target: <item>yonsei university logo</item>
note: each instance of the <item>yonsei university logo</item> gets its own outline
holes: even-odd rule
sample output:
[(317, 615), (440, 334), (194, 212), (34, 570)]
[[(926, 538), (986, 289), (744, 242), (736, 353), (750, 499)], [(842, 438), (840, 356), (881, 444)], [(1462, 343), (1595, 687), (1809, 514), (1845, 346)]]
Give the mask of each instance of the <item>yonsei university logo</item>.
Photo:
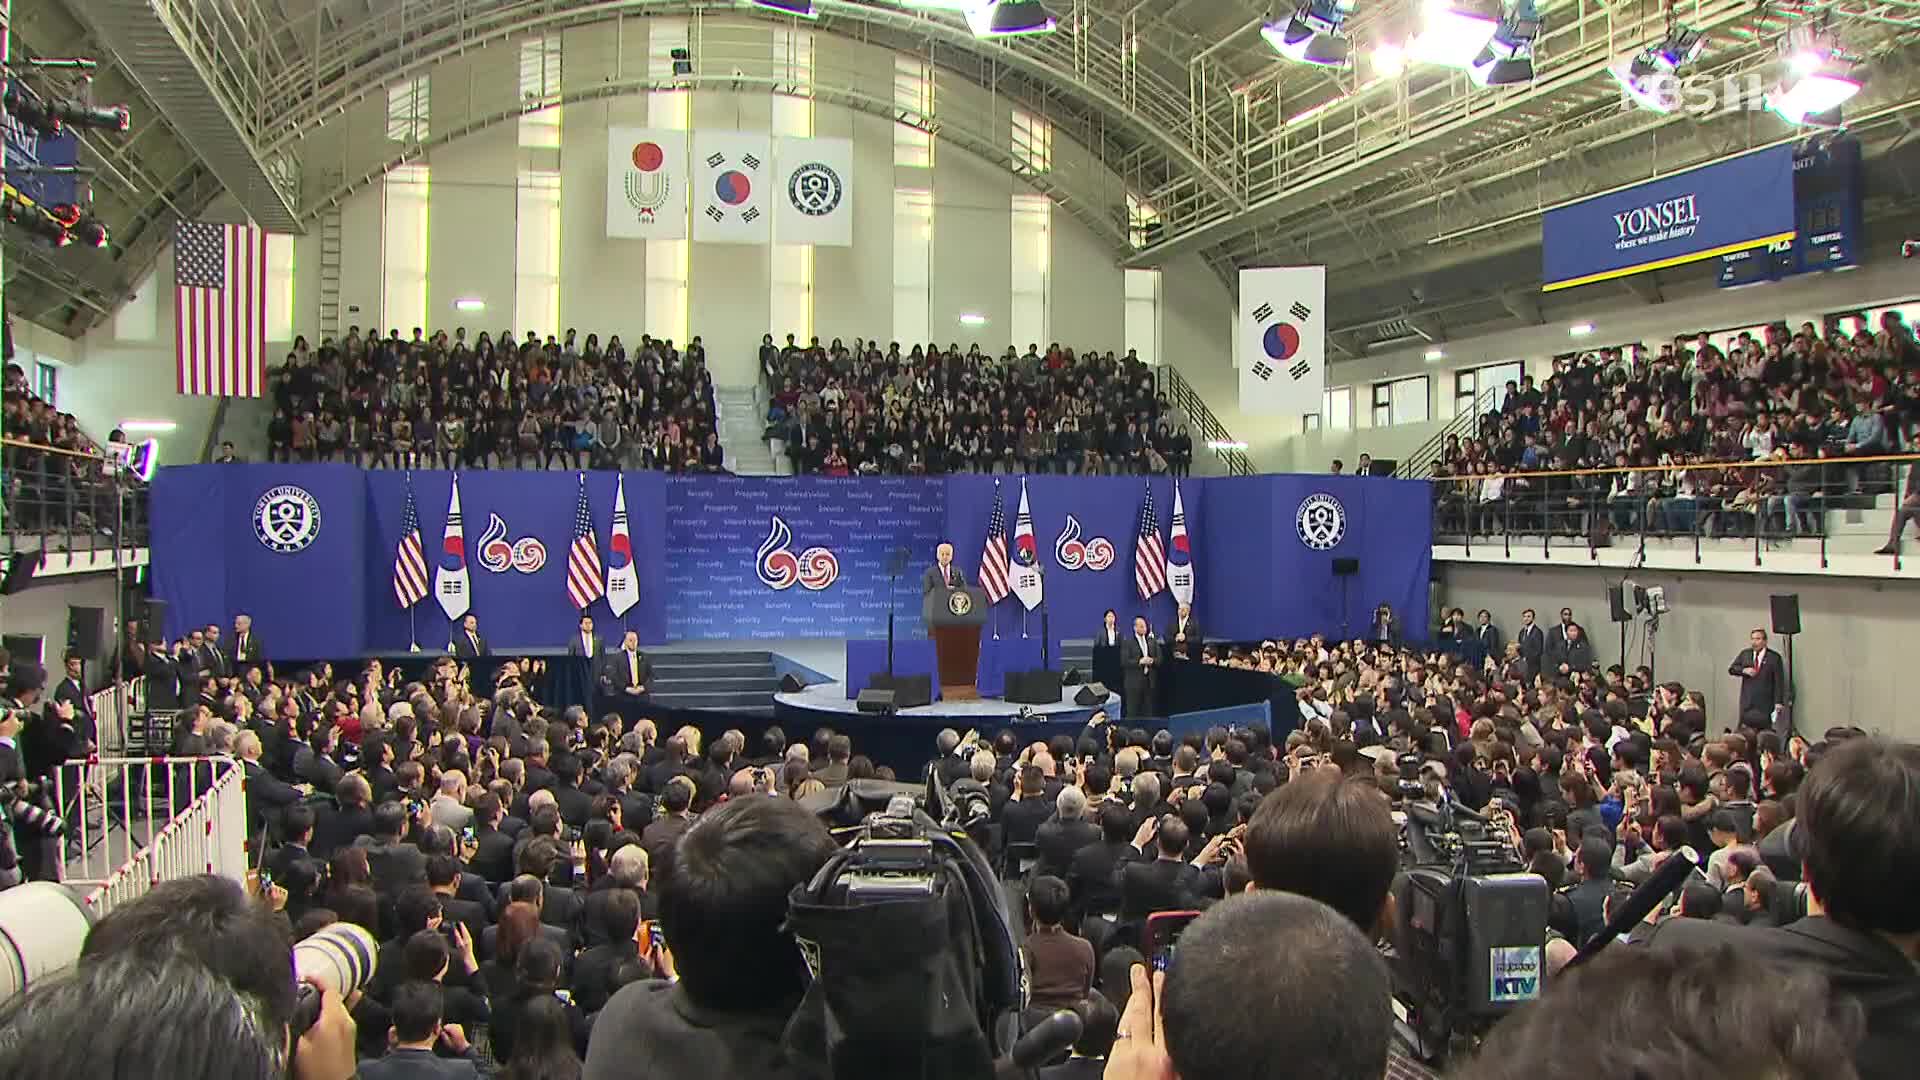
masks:
[(256, 535), (262, 544), (277, 552), (285, 554), (295, 553), (308, 547), (318, 535), (322, 516), (317, 500), (305, 489), (295, 486), (277, 486), (264, 493), (256, 504), (253, 521)]
[(819, 217), (832, 213), (841, 202), (844, 192), (843, 182), (835, 171), (823, 163), (813, 162), (799, 167), (790, 178), (788, 196), (795, 209), (805, 215)]
[(1296, 514), (1296, 527), (1299, 538), (1304, 545), (1315, 550), (1329, 550), (1337, 546), (1344, 537), (1346, 526), (1346, 516), (1342, 504), (1334, 496), (1324, 493), (1315, 493), (1303, 500)]

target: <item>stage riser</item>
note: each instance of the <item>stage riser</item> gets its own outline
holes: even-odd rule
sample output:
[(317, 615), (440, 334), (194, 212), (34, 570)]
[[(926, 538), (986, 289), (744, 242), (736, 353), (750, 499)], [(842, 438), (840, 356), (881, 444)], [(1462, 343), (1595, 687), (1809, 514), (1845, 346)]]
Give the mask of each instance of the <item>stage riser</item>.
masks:
[(779, 680), (771, 674), (750, 677), (668, 678), (656, 668), (656, 675), (650, 689), (655, 696), (690, 693), (734, 692), (771, 694), (777, 689)]
[(657, 693), (652, 695), (653, 701), (663, 707), (679, 709), (721, 709), (732, 710), (754, 707), (771, 707), (775, 687), (769, 686), (766, 690), (744, 692), (738, 691)]
[(729, 664), (685, 664), (654, 660), (653, 665), (656, 682), (666, 680), (745, 679), (778, 679), (773, 663)]

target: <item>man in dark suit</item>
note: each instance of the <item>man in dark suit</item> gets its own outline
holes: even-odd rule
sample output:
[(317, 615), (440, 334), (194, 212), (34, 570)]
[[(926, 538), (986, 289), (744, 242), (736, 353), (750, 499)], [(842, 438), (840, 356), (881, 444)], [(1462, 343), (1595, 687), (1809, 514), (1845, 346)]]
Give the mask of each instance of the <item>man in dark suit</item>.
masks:
[(1124, 714), (1130, 724), (1138, 723), (1141, 718), (1153, 715), (1158, 669), (1164, 658), (1161, 644), (1153, 635), (1144, 616), (1135, 616), (1132, 635), (1122, 639), (1121, 648), (1124, 694)]
[(628, 629), (623, 637), (620, 649), (601, 660), (598, 675), (598, 682), (602, 696), (619, 701), (645, 703), (653, 676), (650, 660), (639, 650), (637, 632)]
[(1544, 631), (1535, 621), (1535, 613), (1532, 608), (1524, 609), (1521, 615), (1522, 622), (1514, 640), (1518, 643), (1520, 656), (1525, 666), (1529, 682), (1538, 675), (1544, 661), (1546, 649), (1546, 636)]
[(639, 958), (637, 937), (641, 923), (641, 902), (638, 892), (625, 888), (612, 888), (594, 898), (593, 913), (605, 942), (583, 951), (575, 962), (572, 980), (572, 990), (576, 1004), (583, 1012), (594, 1013), (603, 1008), (616, 988), (613, 978), (621, 965)]
[(1490, 611), (1482, 609), (1477, 612), (1477, 623), (1472, 632), (1482, 656), (1492, 658), (1497, 664), (1502, 660), (1504, 643), (1500, 629), (1493, 623)]
[(1053, 807), (1045, 797), (1045, 779), (1040, 767), (1026, 764), (1019, 769), (1017, 780), (1018, 791), (1003, 807), (1000, 815), (1004, 843), (1036, 843), (1039, 830), (1052, 814)]
[(298, 802), (284, 808), (280, 815), (279, 834), (283, 842), (262, 864), (277, 880), (288, 880), (292, 864), (301, 861), (318, 862), (309, 850), (316, 824), (316, 813), (312, 806)]
[(483, 657), (490, 654), (486, 639), (479, 634), (477, 614), (469, 612), (463, 616), (459, 629), (454, 632), (450, 641), (449, 650), (453, 656), (464, 659)]
[(1861, 736), (1838, 743), (1819, 759), (1798, 792), (1798, 831), (1804, 832), (1804, 878), (1810, 890), (1808, 916), (1779, 927), (1757, 928), (1680, 917), (1661, 922), (1645, 941), (1652, 948), (1711, 948), (1723, 944), (1786, 966), (1815, 969), (1826, 975), (1836, 996), (1854, 998), (1864, 1010), (1867, 1031), (1854, 1051), (1854, 1063), (1862, 1080), (1909, 1078), (1920, 1049), (1920, 924), (1912, 898), (1920, 894), (1920, 831), (1914, 828), (1911, 793), (1920, 787), (1920, 746)]
[(1550, 908), (1552, 926), (1560, 931), (1577, 947), (1583, 946), (1605, 927), (1605, 904), (1615, 888), (1611, 875), (1611, 845), (1601, 836), (1588, 836), (1580, 845), (1574, 862), (1579, 881), (1562, 892)]
[(265, 650), (258, 637), (252, 630), (252, 623), (250, 615), (243, 613), (236, 615), (234, 621), (234, 640), (232, 652), (232, 660), (236, 670), (243, 665), (264, 663), (266, 659)]
[(1147, 917), (1155, 912), (1193, 909), (1196, 905), (1198, 870), (1184, 859), (1190, 836), (1189, 827), (1177, 816), (1167, 815), (1142, 825), (1131, 853), (1119, 868), (1120, 922), (1143, 926)]
[(490, 883), (498, 884), (509, 881), (513, 875), (513, 836), (499, 828), (505, 813), (498, 796), (490, 792), (477, 799), (473, 822), (476, 834), (474, 853), (469, 861), (469, 868)]
[(390, 801), (375, 806), (373, 813), (373, 830), (365, 847), (375, 890), (384, 897), (392, 897), (405, 887), (425, 884), (425, 858), (416, 845), (403, 841), (408, 824), (408, 811), (406, 805)]
[(969, 584), (963, 570), (953, 564), (953, 549), (951, 544), (942, 542), (936, 549), (936, 564), (928, 568), (923, 575), (923, 596), (939, 589), (951, 591), (964, 588)]
[(592, 798), (579, 788), (583, 768), (580, 759), (571, 753), (562, 752), (553, 756), (552, 769), (556, 778), (552, 791), (563, 822), (573, 829), (584, 829), (591, 812)]
[(76, 729), (87, 742), (97, 742), (96, 720), (90, 696), (85, 690), (82, 657), (70, 653), (65, 660), (65, 676), (53, 694), (53, 701), (69, 703), (73, 708)]
[(1570, 636), (1570, 628), (1576, 625), (1572, 610), (1564, 607), (1560, 610), (1558, 623), (1547, 632), (1545, 651), (1548, 661), (1546, 665), (1550, 672), (1555, 670), (1555, 662), (1552, 658), (1565, 652)]
[(1169, 628), (1166, 638), (1169, 643), (1171, 656), (1175, 658), (1198, 661), (1201, 657), (1204, 632), (1192, 617), (1190, 604), (1183, 603), (1178, 605), (1175, 619)]
[[(392, 991), (391, 1028), (392, 1044), (382, 1057), (359, 1061), (356, 1075), (362, 1080), (477, 1080), (480, 1076), (464, 1033), (457, 1025), (443, 1025), (443, 987), (429, 982), (415, 981), (397, 984)], [(458, 1056), (440, 1057), (435, 1047), (441, 1047)]]
[(338, 737), (336, 728), (323, 726), (313, 737), (320, 745), (300, 745), (296, 750), (293, 766), (294, 775), (300, 780), (312, 785), (316, 791), (332, 794), (346, 771), (333, 759), (333, 749)]
[(1740, 678), (1739, 715), (1741, 723), (1764, 729), (1774, 727), (1774, 709), (1786, 702), (1788, 696), (1784, 663), (1780, 654), (1768, 646), (1768, 634), (1764, 629), (1756, 628), (1750, 633), (1750, 647), (1737, 655), (1729, 666), (1729, 674)]
[(1125, 805), (1108, 802), (1101, 807), (1099, 813), (1100, 841), (1094, 844), (1082, 847), (1074, 857), (1067, 879), (1072, 893), (1075, 909), (1083, 915), (1110, 915), (1119, 912), (1121, 900), (1118, 884), (1118, 869), (1131, 850), (1130, 839), (1134, 831), (1132, 815)]
[(302, 792), (272, 774), (261, 762), (262, 746), (258, 735), (249, 730), (234, 735), (233, 750), (243, 766), (249, 836), (257, 836), (265, 825), (276, 824), (287, 809), (302, 800)]
[(590, 615), (582, 614), (579, 620), (577, 632), (569, 638), (568, 656), (583, 656), (596, 661), (604, 651), (603, 639), (594, 633), (594, 621)]
[(217, 624), (210, 623), (205, 627), (202, 642), (198, 650), (198, 659), (201, 668), (209, 679), (225, 677), (232, 675), (231, 658), (220, 643), (220, 629)]
[(477, 942), (484, 929), (492, 923), (488, 905), (476, 899), (463, 897), (458, 893), (462, 875), (457, 861), (449, 855), (435, 855), (428, 858), (426, 864), (426, 878), (429, 889), (438, 897), (444, 918), (461, 923)]
[(171, 711), (179, 708), (181, 700), (180, 676), (178, 664), (157, 635), (145, 651), (143, 670), (148, 708), (152, 711)]
[(1101, 838), (1101, 829), (1087, 818), (1088, 806), (1086, 795), (1077, 787), (1063, 787), (1055, 799), (1056, 815), (1038, 827), (1035, 840), (1040, 856), (1038, 873), (1065, 879), (1069, 876), (1076, 857), (1083, 848), (1098, 843)]

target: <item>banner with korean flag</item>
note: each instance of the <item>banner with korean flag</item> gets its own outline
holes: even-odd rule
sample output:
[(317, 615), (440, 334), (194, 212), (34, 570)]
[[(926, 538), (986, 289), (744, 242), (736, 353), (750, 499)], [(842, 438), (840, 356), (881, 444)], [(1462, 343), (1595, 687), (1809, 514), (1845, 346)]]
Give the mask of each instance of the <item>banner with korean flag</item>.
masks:
[(1169, 590), (1178, 604), (1192, 605), (1195, 588), (1195, 573), (1192, 558), (1192, 548), (1180, 485), (1177, 479), (1174, 483), (1174, 496), (1170, 535), (1170, 546), (1167, 557)]
[(607, 233), (610, 237), (648, 239), (683, 239), (687, 236), (689, 193), (686, 133), (678, 130), (618, 127), (608, 129), (607, 206)]
[(1028, 498), (1026, 481), (1023, 477), (1019, 505), (1013, 537), (1013, 547), (1010, 554), (1011, 574), (1010, 588), (1030, 612), (1040, 604), (1043, 596), (1043, 579)]
[(637, 570), (633, 557), (633, 548), (622, 476), (616, 480), (616, 496), (606, 570), (605, 592), (608, 604), (615, 617), (622, 617), (639, 601), (639, 586)]
[(435, 596), (449, 621), (457, 621), (470, 610), (469, 574), (464, 541), (458, 478), (457, 472), (452, 478), (449, 505), (444, 528), (442, 549), (435, 575)]
[(771, 218), (769, 194), (773, 178), (771, 138), (768, 134), (727, 131), (696, 131), (693, 143), (695, 201), (693, 239), (700, 242), (735, 244), (769, 244), (771, 237)]
[(775, 208), (775, 233), (778, 243), (851, 246), (853, 242), (852, 140), (828, 137), (807, 138), (781, 137), (774, 139), (777, 187), (773, 197)]
[(1326, 382), (1325, 343), (1325, 266), (1304, 266), (1241, 270), (1240, 275), (1238, 330), (1236, 335), (1240, 411), (1252, 415), (1302, 416), (1321, 413)]

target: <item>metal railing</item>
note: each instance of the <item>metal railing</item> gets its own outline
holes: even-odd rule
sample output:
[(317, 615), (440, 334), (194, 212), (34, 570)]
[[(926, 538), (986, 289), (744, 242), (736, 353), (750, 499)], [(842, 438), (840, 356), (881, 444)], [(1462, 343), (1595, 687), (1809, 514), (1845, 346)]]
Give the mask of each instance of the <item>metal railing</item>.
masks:
[(130, 731), (133, 718), (146, 712), (145, 677), (137, 677), (116, 685), (110, 685), (94, 693), (91, 697), (99, 752), (110, 756), (125, 755), (132, 749)]
[[(1618, 467), (1433, 477), (1433, 543), (1460, 544), (1470, 556), (1476, 544), (1498, 543), (1509, 557), (1518, 545), (1537, 545), (1544, 556), (1555, 550), (1584, 550), (1591, 559), (1618, 541), (1645, 547), (1649, 539), (1690, 542), (1694, 563), (1702, 563), (1705, 540), (1751, 540), (1754, 566), (1763, 566), (1766, 551), (1792, 539), (1817, 541), (1820, 568), (1829, 567), (1831, 535), (1826, 517), (1830, 510), (1873, 510), (1877, 496), (1893, 492), (1896, 501), (1904, 496), (1900, 467), (1920, 463), (1920, 453), (1850, 457), (1790, 458), (1695, 463), (1677, 467)], [(1893, 570), (1901, 570), (1900, 536), (1895, 535), (1881, 551), (1893, 557)], [(1706, 485), (1678, 483), (1682, 473), (1706, 478)], [(1748, 484), (1743, 476), (1750, 470), (1764, 470), (1760, 484)], [(1615, 482), (1622, 475), (1629, 479), (1624, 488)]]
[(1418, 479), (1430, 476), (1431, 465), (1443, 452), (1448, 438), (1458, 436), (1463, 442), (1478, 435), (1478, 425), (1480, 418), (1493, 409), (1498, 388), (1490, 387), (1476, 396), (1471, 407), (1457, 413), (1440, 431), (1399, 462), (1394, 475), (1403, 479)]
[(67, 884), (81, 893), (95, 916), (104, 916), (119, 904), (138, 897), (162, 881), (211, 872), (243, 881), (246, 873), (246, 827), (243, 770), (231, 757), (101, 757), (59, 768), (54, 777), (54, 799), (67, 821)]
[(0, 552), (43, 550), (90, 554), (146, 545), (148, 533), (147, 490), (101, 456), (34, 444), (12, 438), (0, 438), (0, 498), (4, 499), (4, 520), (0, 522)]
[[(1158, 388), (1174, 406), (1182, 411), (1206, 443), (1215, 444), (1237, 442), (1177, 368), (1165, 363), (1154, 368)], [(1231, 448), (1214, 448), (1213, 452), (1225, 465), (1230, 476), (1249, 476), (1255, 473), (1243, 450)]]

